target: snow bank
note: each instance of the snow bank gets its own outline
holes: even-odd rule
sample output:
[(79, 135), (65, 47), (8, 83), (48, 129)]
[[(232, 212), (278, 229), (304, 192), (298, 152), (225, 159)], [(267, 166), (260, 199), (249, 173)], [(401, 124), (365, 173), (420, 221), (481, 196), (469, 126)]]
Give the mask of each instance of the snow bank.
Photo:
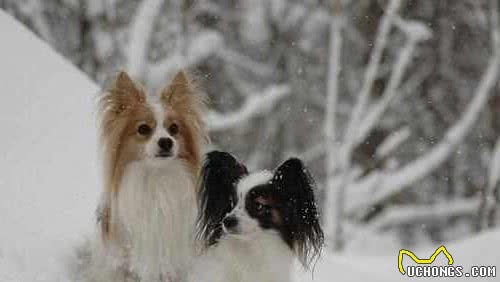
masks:
[[(497, 267), (497, 278), (491, 278), (410, 278), (399, 273), (398, 268), (398, 249), (393, 250), (394, 255), (389, 256), (385, 255), (378, 256), (358, 254), (338, 256), (340, 255), (325, 254), (320, 262), (319, 261), (314, 272), (314, 281), (309, 273), (300, 275), (296, 281), (337, 282), (354, 282), (359, 281), (382, 282), (411, 281), (426, 281), (430, 280), (443, 281), (498, 281), (500, 268), (500, 256), (498, 253), (498, 247), (500, 244), (500, 230), (495, 230), (480, 234), (476, 236), (463, 241), (444, 244), (449, 252), (453, 257), (455, 266), (463, 266), (465, 272), (469, 272), (471, 266), (475, 266), (484, 265)], [(439, 245), (426, 247), (415, 249), (409, 248), (420, 258), (429, 258)], [(445, 265), (446, 261), (444, 257), (438, 257), (435, 262), (436, 265)], [(403, 262), (403, 266), (414, 265), (408, 257), (404, 257)]]
[(79, 71), (12, 18), (0, 10), (0, 34), (4, 35), (0, 49), (0, 81), (2, 100), (0, 104), (0, 127), (2, 134), (0, 141), (1, 154), (0, 171), (0, 185), (2, 192), (0, 199), (0, 281), (65, 281), (61, 271), (64, 261), (60, 261), (79, 239), (90, 231), (99, 188), (96, 161), (96, 125), (93, 113), (94, 99), (98, 92), (97, 87)]

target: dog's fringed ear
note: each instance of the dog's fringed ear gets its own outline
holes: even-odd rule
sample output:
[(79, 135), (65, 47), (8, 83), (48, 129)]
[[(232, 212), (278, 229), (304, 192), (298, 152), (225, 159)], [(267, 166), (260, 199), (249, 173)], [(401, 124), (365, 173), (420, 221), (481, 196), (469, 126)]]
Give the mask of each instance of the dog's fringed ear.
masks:
[(145, 94), (142, 88), (134, 82), (126, 72), (121, 71), (117, 74), (115, 79), (110, 87), (109, 92), (123, 96), (129, 96), (137, 102), (144, 102)]
[(212, 245), (218, 241), (222, 234), (222, 221), (225, 215), (231, 211), (236, 204), (236, 183), (240, 178), (248, 173), (247, 168), (241, 164), (230, 154), (226, 152), (213, 151), (208, 153), (204, 162), (199, 180), (198, 198), (199, 202), (198, 231), (197, 237), (204, 242), (204, 248)]
[(134, 83), (127, 73), (122, 71), (117, 74), (117, 75), (115, 83), (116, 88), (129, 92), (137, 91), (138, 90)]
[(145, 102), (145, 93), (142, 87), (133, 81), (126, 72), (121, 71), (112, 79), (108, 81), (99, 102), (99, 109), (100, 115), (103, 120), (108, 122), (133, 108), (133, 105)]
[(181, 69), (174, 77), (171, 82), (161, 93), (160, 99), (164, 105), (170, 105), (177, 108), (180, 106), (182, 107), (193, 106), (203, 106), (204, 103), (206, 103), (206, 99), (205, 95), (193, 78), (193, 76), (185, 71)]
[(163, 103), (167, 105), (176, 103), (176, 100), (185, 95), (189, 93), (189, 85), (190, 83), (186, 73), (183, 71), (179, 71), (175, 76), (169, 85), (162, 91), (161, 95), (161, 99)]
[(315, 187), (313, 179), (300, 159), (294, 158), (290, 158), (278, 167), (271, 181), (277, 188), (285, 206), (284, 217), (285, 224), (290, 230), (293, 246), (301, 262), (305, 268), (309, 268), (312, 263), (319, 257), (324, 243), (324, 235), (319, 222), (319, 218), (314, 193)]

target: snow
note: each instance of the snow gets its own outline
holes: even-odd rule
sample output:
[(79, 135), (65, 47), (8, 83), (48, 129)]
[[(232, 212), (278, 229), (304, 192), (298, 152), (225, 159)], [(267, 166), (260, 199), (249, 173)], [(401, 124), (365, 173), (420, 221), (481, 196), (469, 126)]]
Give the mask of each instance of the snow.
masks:
[[(86, 77), (9, 16), (0, 11), (0, 30), (6, 39), (0, 47), (0, 76), (4, 101), (0, 105), (0, 122), (3, 134), (0, 145), (3, 149), (0, 167), (0, 184), (4, 192), (0, 200), (0, 282), (70, 281), (69, 270), (74, 258), (75, 248), (93, 232), (94, 214), (100, 188), (98, 171), (96, 125), (94, 111), (98, 88)], [(314, 276), (308, 273), (299, 274), (296, 281), (332, 281), (370, 281), (374, 282), (409, 281), (397, 271), (397, 248), (387, 246), (384, 255), (368, 255), (361, 253), (346, 255), (332, 255), (325, 251), (323, 257), (315, 267)], [(499, 265), (500, 259), (494, 246), (500, 245), (500, 230), (494, 230), (460, 242), (445, 244), (458, 265)], [(437, 246), (430, 246), (414, 251), (420, 257), (429, 256)], [(283, 93), (286, 88), (275, 88), (275, 92)]]
[(61, 281), (64, 259), (71, 249), (91, 227), (99, 189), (96, 156), (96, 123), (93, 115), (94, 101), (98, 89), (92, 82), (9, 16), (0, 11), (0, 33), (5, 36), (0, 48), (0, 76), (4, 100), (0, 105), (0, 122), (3, 134), (0, 143), (2, 154), (0, 165), (0, 185), (3, 193), (0, 199), (0, 281)]
[[(399, 249), (390, 250), (391, 256), (386, 253), (382, 255), (369, 255), (362, 252), (354, 255), (323, 255), (323, 258), (317, 263), (312, 280), (310, 273), (302, 273), (296, 281), (317, 281), (326, 282), (333, 281), (344, 282), (359, 281), (382, 282), (411, 281), (426, 281), (430, 280), (443, 281), (461, 281), (465, 278), (410, 278), (399, 273), (398, 270), (397, 257), (399, 253)], [(494, 246), (498, 246), (500, 242), (500, 229), (480, 234), (464, 241), (445, 244), (445, 246), (454, 259), (454, 266), (463, 266), (465, 272), (470, 271), (470, 267), (476, 265), (497, 266), (497, 278), (467, 278), (467, 281), (498, 281), (498, 268), (500, 265), (500, 258), (497, 253)], [(427, 246), (422, 248), (410, 249), (420, 258), (428, 258), (435, 250), (439, 245), (434, 246)], [(407, 256), (403, 260), (403, 266), (414, 265)], [(434, 265), (440, 265), (445, 260), (439, 257)]]

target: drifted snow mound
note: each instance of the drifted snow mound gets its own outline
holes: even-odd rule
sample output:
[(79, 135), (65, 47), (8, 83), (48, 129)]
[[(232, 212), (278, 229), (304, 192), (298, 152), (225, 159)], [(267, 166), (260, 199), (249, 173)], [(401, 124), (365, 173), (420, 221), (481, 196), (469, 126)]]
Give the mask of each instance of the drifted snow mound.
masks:
[[(0, 33), (4, 37), (0, 46), (0, 129), (2, 133), (0, 140), (1, 155), (0, 174), (0, 282), (69, 281), (69, 274), (76, 248), (94, 231), (94, 213), (100, 188), (97, 160), (96, 129), (94, 110), (98, 88), (84, 75), (11, 17), (0, 11)], [(398, 249), (388, 250), (393, 256), (365, 256), (361, 254), (337, 256), (324, 252), (323, 259), (315, 266), (314, 281), (327, 282), (371, 281), (376, 282), (411, 281), (397, 271)], [(445, 244), (457, 264), (467, 267), (471, 265), (495, 265), (500, 268), (500, 256), (497, 249), (500, 244), (500, 230), (482, 234), (461, 242)], [(419, 257), (428, 257), (437, 246), (414, 250)], [(296, 281), (312, 281), (311, 273), (296, 276)], [(495, 278), (485, 279), (480, 281), (495, 281)], [(429, 279), (416, 279), (424, 282)]]
[(98, 88), (84, 75), (14, 19), (0, 10), (0, 32), (2, 39), (0, 46), (0, 129), (2, 133), (0, 140), (0, 282), (66, 281), (65, 265), (74, 245), (91, 232), (99, 187), (96, 157), (97, 149), (96, 125), (94, 111)]
[[(395, 254), (391, 256), (383, 255), (385, 256), (364, 255), (360, 253), (349, 255), (335, 255), (326, 253), (321, 260), (317, 263), (314, 273), (314, 281), (310, 273), (299, 275), (295, 282), (303, 281), (338, 282), (355, 282), (359, 281), (382, 282), (411, 281), (453, 281), (498, 281), (500, 276), (500, 256), (498, 250), (500, 243), (500, 229), (488, 231), (468, 239), (458, 242), (443, 243), (454, 259), (454, 266), (463, 266), (464, 272), (470, 272), (471, 266), (496, 266), (496, 278), (467, 278), (463, 277), (459, 278), (410, 278), (399, 273), (398, 268), (398, 248), (391, 251)], [(439, 245), (416, 248), (409, 248), (419, 258), (429, 258)], [(433, 265), (447, 265), (447, 259), (441, 254), (437, 258)], [(409, 257), (405, 256), (403, 260), (403, 266), (415, 265)]]

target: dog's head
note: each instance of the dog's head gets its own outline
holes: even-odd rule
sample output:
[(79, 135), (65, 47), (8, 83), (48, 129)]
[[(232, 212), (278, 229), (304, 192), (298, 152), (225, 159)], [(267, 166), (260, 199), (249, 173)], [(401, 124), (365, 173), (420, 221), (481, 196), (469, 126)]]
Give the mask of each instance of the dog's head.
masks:
[(200, 220), (204, 228), (202, 234), (208, 245), (215, 243), (219, 237), (225, 235), (243, 239), (258, 238), (258, 233), (269, 233), (277, 236), (296, 253), (303, 265), (307, 267), (320, 253), (324, 239), (323, 232), (320, 226), (314, 194), (314, 183), (309, 173), (302, 162), (295, 158), (288, 159), (277, 168), (274, 173), (263, 171), (248, 174), (247, 170), (233, 157), (227, 153), (219, 152), (213, 152), (209, 156), (202, 170), (203, 180), (201, 190), (202, 207)]
[[(110, 199), (114, 197), (106, 194), (118, 194), (120, 189), (120, 182), (126, 167), (133, 162), (141, 163), (146, 166), (167, 167), (170, 162), (178, 160), (191, 172), (193, 181), (197, 175), (201, 162), (203, 145), (207, 139), (202, 116), (204, 109), (204, 96), (185, 72), (181, 71), (174, 78), (169, 85), (162, 90), (157, 97), (148, 96), (145, 89), (138, 82), (134, 82), (125, 72), (120, 72), (105, 91), (100, 100), (101, 136), (104, 157), (105, 199)], [(109, 232), (109, 213), (110, 204), (104, 201), (101, 213), (100, 220), (104, 235)]]

